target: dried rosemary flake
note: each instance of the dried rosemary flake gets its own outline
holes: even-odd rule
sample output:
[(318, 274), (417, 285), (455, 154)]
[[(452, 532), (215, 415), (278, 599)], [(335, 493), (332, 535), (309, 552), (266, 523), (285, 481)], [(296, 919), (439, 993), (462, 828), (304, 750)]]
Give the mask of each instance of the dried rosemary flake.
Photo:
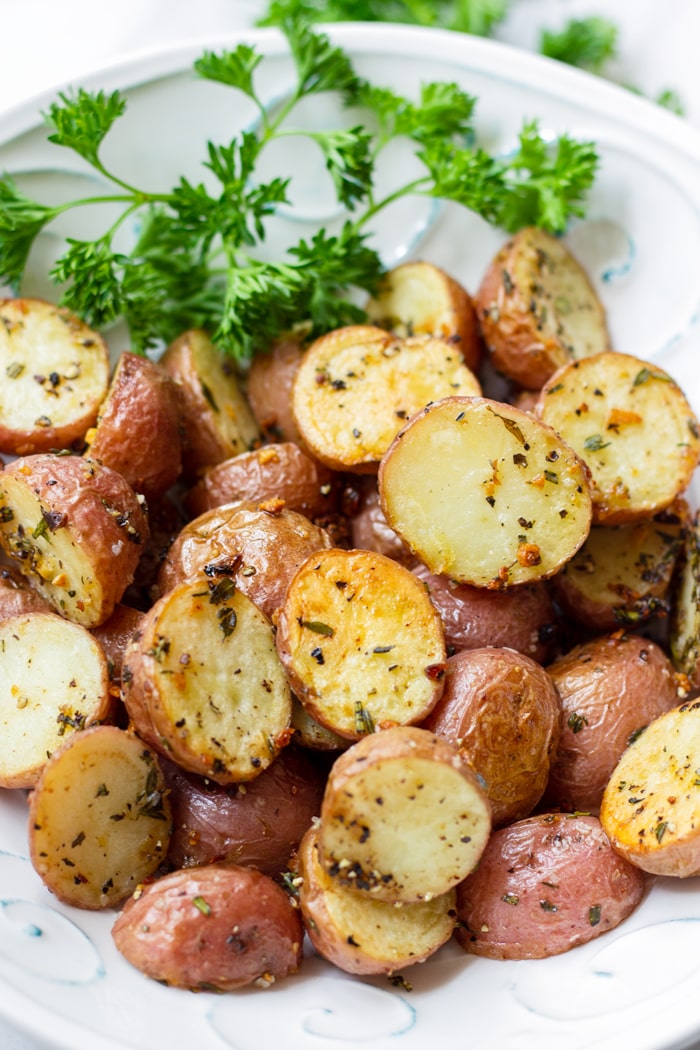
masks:
[(306, 621), (301, 619), (297, 622), (303, 627), (323, 636), (329, 637), (333, 637), (334, 633), (334, 629), (328, 625), (320, 621)]

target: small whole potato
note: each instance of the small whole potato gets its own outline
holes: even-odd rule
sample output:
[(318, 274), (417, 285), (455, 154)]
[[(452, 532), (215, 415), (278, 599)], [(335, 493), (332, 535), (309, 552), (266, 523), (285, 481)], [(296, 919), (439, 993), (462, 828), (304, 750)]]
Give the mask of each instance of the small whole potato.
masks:
[(497, 827), (529, 815), (542, 797), (558, 742), (561, 705), (553, 684), (546, 671), (536, 662), (510, 648), (482, 648), (462, 651), (448, 659), (443, 694), (422, 726), (451, 742), (482, 779), (491, 805), (493, 825)]
[(283, 889), (267, 876), (251, 868), (221, 865), (209, 866), (175, 872), (137, 890), (125, 905), (112, 930), (116, 947), (129, 962), (148, 976), (167, 985), (195, 990), (228, 991), (255, 983), (264, 987), (300, 968), (303, 933), (301, 918)]

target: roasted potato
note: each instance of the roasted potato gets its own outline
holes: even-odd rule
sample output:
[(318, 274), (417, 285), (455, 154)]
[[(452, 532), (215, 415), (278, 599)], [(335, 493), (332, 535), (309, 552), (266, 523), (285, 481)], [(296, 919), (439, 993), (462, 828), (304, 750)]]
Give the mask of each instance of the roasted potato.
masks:
[(455, 344), (468, 367), (473, 371), (477, 370), (481, 360), (482, 346), (479, 326), (475, 308), (470, 295), (463, 286), (436, 265), (423, 261), (404, 262), (386, 273), (375, 296), (366, 303), (365, 309), (371, 322), (402, 337), (425, 334), (444, 339)]
[(166, 853), (170, 831), (170, 813), (163, 780), (156, 755), (137, 736), (114, 726), (96, 726), (74, 735), (48, 761), (30, 799), (29, 829), (31, 860), (38, 874), (59, 900), (80, 908), (99, 909), (116, 905), (156, 871)]
[(145, 614), (141, 611), (120, 603), (115, 608), (109, 619), (99, 626), (91, 629), (91, 634), (99, 643), (107, 660), (110, 680), (116, 683), (120, 682), (124, 654), (136, 632), (141, 628)]
[(312, 751), (325, 752), (338, 752), (346, 749), (350, 743), (347, 738), (340, 736), (321, 724), (312, 717), (300, 701), (293, 696), (291, 725), (294, 731), (294, 741), (302, 747)]
[(248, 401), (261, 432), (270, 442), (292, 442), (303, 447), (303, 441), (292, 412), (292, 388), (295, 375), (304, 353), (302, 336), (291, 333), (276, 341), (268, 352), (258, 354), (252, 361), (247, 379), (246, 390)]
[(563, 366), (542, 388), (537, 406), (537, 415), (555, 429), (586, 463), (591, 473), (594, 524), (626, 525), (667, 509), (687, 488), (700, 457), (700, 425), (689, 403), (677, 384), (663, 369), (631, 355), (609, 351)]
[(670, 650), (675, 667), (687, 676), (690, 685), (694, 688), (700, 688), (700, 511), (696, 511), (686, 526), (683, 537), (682, 549), (677, 572), (672, 584), (670, 628), (669, 634)]
[(335, 550), (317, 552), (305, 561), (293, 578), (277, 620), (276, 646), (293, 690), (313, 718), (342, 737), (354, 740), (380, 726), (415, 723), (427, 715), (442, 691), (446, 655), (441, 622), (421, 585), (407, 569), (375, 552)]
[(486, 646), (510, 647), (541, 663), (545, 662), (560, 632), (556, 614), (547, 581), (538, 581), (505, 590), (496, 590), (459, 583), (447, 576), (433, 573), (425, 566), (419, 563), (413, 565), (411, 570), (423, 583), (441, 618), (448, 650), (480, 649)]
[(311, 518), (332, 513), (337, 509), (340, 484), (339, 476), (306, 454), (299, 446), (289, 442), (280, 442), (238, 455), (206, 469), (198, 483), (189, 490), (183, 502), (192, 518), (222, 505), (243, 500), (253, 501), (265, 507), (283, 506)]
[(608, 349), (610, 344), (604, 309), (585, 271), (562, 241), (540, 229), (529, 227), (520, 231), (502, 247), (488, 267), (475, 297), (476, 308), (482, 334), (495, 368), (521, 387), (538, 390), (560, 366)]
[(250, 501), (240, 501), (208, 511), (194, 519), (183, 528), (169, 548), (162, 562), (158, 578), (158, 589), (162, 595), (181, 581), (204, 575), (212, 579), (228, 577), (235, 579), (237, 588), (252, 599), (265, 614), (271, 617), (284, 602), (290, 581), (301, 564), (314, 553), (332, 546), (330, 534), (303, 515), (279, 506), (266, 507)]
[(81, 441), (89, 427), (93, 425), (109, 384), (109, 361), (107, 345), (102, 337), (69, 311), (39, 299), (19, 298), (0, 301), (0, 451), (22, 456), (72, 446), (74, 442)]
[(414, 417), (393, 442), (381, 462), (378, 481), (382, 507), (388, 524), (399, 534), (418, 559), (434, 573), (447, 575), (458, 582), (498, 589), (552, 576), (574, 555), (588, 535), (593, 510), (586, 466), (552, 428), (508, 405), (483, 398), (450, 397), (431, 405)]
[(645, 886), (644, 874), (614, 851), (597, 818), (590, 815), (566, 815), (546, 813), (524, 819), (493, 833), (482, 855), (478, 869), (457, 887), (457, 940), (470, 953), (495, 959), (537, 959), (560, 954), (575, 946), (584, 944), (619, 925), (640, 904)]
[(122, 668), (122, 693), (131, 722), (142, 739), (186, 769), (224, 784), (252, 779), (268, 767), (290, 737), (291, 694), (276, 652), (271, 623), (228, 577), (210, 581), (204, 576), (178, 585), (153, 604), (125, 652)]
[(533, 660), (510, 648), (484, 648), (463, 651), (448, 659), (444, 693), (422, 726), (454, 745), (480, 778), (490, 803), (494, 828), (529, 816), (540, 800), (546, 787), (551, 764), (556, 752), (560, 732), (561, 704), (553, 683), (546, 671)]
[(89, 459), (45, 453), (14, 460), (0, 472), (0, 544), (20, 570), (53, 608), (69, 619), (88, 627), (94, 627), (108, 619), (132, 579), (148, 534), (148, 522), (141, 500), (120, 474)]
[(250, 449), (261, 440), (261, 434), (232, 366), (203, 330), (192, 330), (184, 333), (167, 347), (161, 359), (161, 364), (181, 387), (184, 430), (183, 469), (187, 477), (194, 478), (199, 470)]
[(423, 961), (436, 952), (451, 936), (455, 923), (455, 890), (428, 900), (402, 904), (399, 909), (392, 903), (370, 898), (347, 886), (341, 885), (325, 871), (318, 858), (318, 827), (308, 829), (301, 843), (296, 862), (299, 904), (309, 938), (317, 952), (340, 969), (353, 974), (391, 974), (395, 971)]
[(8, 566), (1, 566), (0, 571), (0, 621), (12, 616), (33, 612), (54, 612), (53, 606), (37, 591), (29, 585), (29, 581), (19, 572)]
[(359, 503), (350, 520), (350, 528), (353, 548), (375, 551), (406, 565), (414, 565), (415, 559), (409, 548), (388, 524), (381, 505), (376, 476), (358, 478), (359, 483), (358, 487)]
[(201, 991), (226, 992), (252, 984), (267, 988), (278, 979), (298, 971), (302, 960), (303, 929), (300, 916), (283, 889), (270, 878), (254, 869), (224, 865), (209, 866), (175, 872), (138, 889), (124, 906), (112, 929), (115, 946), (131, 964), (149, 977), (167, 985)]
[(51, 612), (31, 612), (6, 618), (0, 624), (0, 651), (2, 655), (2, 675), (0, 679), (0, 722), (3, 732), (3, 745), (0, 751), (0, 787), (31, 787), (36, 784), (49, 756), (73, 733), (107, 717), (111, 706), (107, 660), (100, 647), (87, 630)]
[(452, 394), (477, 395), (481, 393), (480, 383), (464, 362), (457, 348), (448, 342), (428, 336), (415, 336), (402, 339), (374, 326), (354, 325), (332, 331), (316, 340), (306, 352), (295, 375), (292, 392), (292, 410), (304, 444), (315, 457), (333, 469), (364, 473), (376, 473), (379, 461), (404, 422), (429, 403)]
[(401, 726), (367, 735), (337, 758), (330, 772), (323, 798), (319, 831), (319, 860), (324, 871), (335, 884), (367, 894), (372, 899), (393, 902), (428, 901), (453, 889), (478, 863), (491, 831), (490, 806), (477, 778), (452, 744), (421, 728)]
[(700, 701), (696, 699), (677, 706), (656, 717), (622, 754), (605, 788), (600, 809), (601, 824), (617, 852), (637, 867), (652, 874), (685, 878), (700, 875), (700, 776), (698, 772), (700, 749)]
[(168, 787), (173, 823), (167, 858), (167, 862), (174, 868), (191, 867), (220, 861), (254, 867), (271, 876), (279, 875), (288, 869), (291, 856), (315, 816), (319, 815), (326, 774), (322, 766), (297, 746), (291, 745), (282, 750), (271, 765), (251, 782), (223, 786), (210, 779), (188, 773), (170, 761), (163, 759), (163, 769)]
[(661, 713), (677, 705), (684, 696), (684, 679), (676, 674), (669, 659), (656, 643), (640, 636), (620, 631), (575, 647), (548, 665), (547, 670), (559, 694), (562, 706), (561, 733), (545, 796), (547, 804), (569, 810), (598, 812), (605, 787), (620, 756), (628, 745)]
[(143, 493), (150, 502), (157, 499), (175, 484), (181, 472), (182, 462), (181, 450), (183, 426), (180, 387), (162, 366), (145, 357), (124, 351), (119, 358), (105, 399), (100, 406), (95, 427), (88, 431), (86, 455), (121, 473), (136, 492)]

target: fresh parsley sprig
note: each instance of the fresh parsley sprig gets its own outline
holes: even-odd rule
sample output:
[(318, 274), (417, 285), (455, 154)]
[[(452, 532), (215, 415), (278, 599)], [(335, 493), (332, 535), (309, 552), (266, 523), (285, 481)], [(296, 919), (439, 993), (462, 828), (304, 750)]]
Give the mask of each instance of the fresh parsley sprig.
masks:
[[(417, 100), (410, 100), (358, 78), (346, 53), (301, 20), (290, 17), (284, 25), (297, 78), (285, 100), (268, 107), (258, 93), (255, 76), (263, 57), (247, 44), (219, 54), (207, 52), (194, 64), (197, 75), (243, 92), (260, 114), (256, 125), (225, 144), (208, 143), (205, 159), (206, 184), (182, 178), (168, 192), (149, 192), (135, 186), (104, 165), (101, 150), (105, 138), (127, 107), (119, 92), (62, 94), (45, 116), (53, 144), (76, 151), (114, 191), (48, 207), (30, 199), (8, 174), (0, 178), (0, 280), (19, 287), (35, 237), (60, 215), (73, 208), (109, 202), (122, 208), (110, 227), (92, 241), (72, 238), (51, 272), (52, 279), (65, 286), (61, 302), (99, 329), (122, 316), (128, 324), (133, 349), (142, 352), (168, 341), (188, 327), (206, 327), (224, 350), (243, 362), (289, 327), (304, 321), (313, 334), (364, 319), (354, 293), (375, 291), (383, 269), (379, 254), (370, 243), (371, 219), (397, 199), (411, 195), (455, 201), (509, 231), (531, 223), (559, 233), (571, 214), (580, 214), (598, 164), (594, 146), (564, 136), (551, 144), (541, 137), (535, 122), (524, 124), (517, 150), (509, 157), (494, 157), (478, 146), (472, 121), (476, 100), (451, 83), (424, 84)], [(283, 259), (269, 262), (261, 251), (268, 221), (282, 205), (289, 205), (289, 178), (280, 176), (262, 180), (257, 175), (260, 156), (272, 140), (302, 134), (320, 153), (346, 219), (334, 233), (324, 229), (290, 247)], [(354, 115), (360, 106), (368, 122), (335, 129), (300, 129), (291, 124), (296, 105), (310, 95), (337, 91)], [(378, 198), (375, 177), (382, 150), (399, 137), (413, 141), (420, 171)], [(120, 227), (137, 215), (140, 233), (128, 254), (118, 249)]]

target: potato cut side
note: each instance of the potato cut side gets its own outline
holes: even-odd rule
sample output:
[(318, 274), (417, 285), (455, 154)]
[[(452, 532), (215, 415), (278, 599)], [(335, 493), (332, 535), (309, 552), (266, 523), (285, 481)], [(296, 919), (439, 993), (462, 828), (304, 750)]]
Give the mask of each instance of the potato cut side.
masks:
[(423, 729), (404, 726), (377, 732), (356, 743), (336, 760), (328, 779), (321, 810), (319, 841), (319, 859), (328, 876), (339, 884), (384, 901), (425, 901), (451, 890), (475, 868), (491, 831), (490, 807), (483, 789), (454, 746)]
[(49, 756), (75, 732), (107, 717), (111, 706), (107, 660), (99, 644), (85, 629), (49, 612), (34, 612), (8, 618), (0, 624), (0, 721), (3, 743), (0, 753), (0, 787), (31, 787), (36, 783)]
[(261, 438), (260, 430), (231, 364), (203, 330), (192, 330), (184, 333), (167, 348), (161, 359), (162, 366), (179, 383), (182, 393), (185, 440), (183, 452), (183, 463), (186, 471), (193, 475), (200, 469), (219, 462), (252, 448)]
[(305, 445), (320, 461), (335, 469), (363, 472), (376, 471), (378, 462), (405, 421), (430, 402), (453, 394), (476, 395), (482, 393), (478, 380), (465, 364), (457, 347), (441, 339), (419, 336), (402, 339), (376, 327), (359, 325), (342, 328), (320, 337), (306, 353), (295, 376), (292, 398), (294, 415)]
[(294, 691), (313, 719), (343, 737), (355, 740), (379, 726), (415, 723), (427, 715), (442, 691), (446, 654), (442, 624), (421, 583), (406, 569), (376, 552), (333, 549), (308, 557), (292, 581), (278, 618), (276, 644)]
[(554, 371), (572, 359), (577, 360), (609, 349), (609, 337), (604, 309), (585, 271), (561, 240), (541, 230), (530, 227), (519, 232), (500, 250), (488, 268), (476, 296), (476, 304), (482, 332), (495, 368), (522, 387), (537, 390), (547, 381)]
[(609, 351), (566, 366), (555, 374), (542, 390), (537, 405), (538, 416), (557, 430), (565, 441), (584, 459), (591, 471), (595, 523), (626, 524), (654, 514), (668, 507), (688, 486), (700, 455), (700, 425), (680, 387), (663, 369), (630, 355)]
[(451, 341), (457, 346), (466, 364), (474, 371), (478, 366), (481, 356), (481, 341), (478, 322), (474, 305), (466, 289), (439, 267), (424, 261), (402, 263), (386, 274), (376, 295), (364, 307), (371, 322), (389, 330), (402, 337), (425, 334)]
[(700, 700), (685, 703), (659, 716), (624, 752), (610, 778), (602, 799), (600, 820), (615, 849), (635, 865), (652, 874), (688, 877), (700, 874)]
[(379, 489), (386, 520), (429, 570), (475, 586), (501, 588), (550, 576), (575, 554), (588, 535), (591, 519), (591, 501), (586, 466), (553, 429), (511, 406), (486, 399), (454, 397), (431, 405), (398, 435), (382, 461), (379, 474)]
[(594, 526), (583, 546), (554, 578), (552, 582), (559, 601), (568, 616), (594, 630), (608, 631), (618, 626), (636, 626), (656, 617), (668, 615), (669, 609), (669, 589), (682, 544), (687, 507), (680, 500), (677, 508), (626, 526)]
[(51, 891), (63, 902), (86, 909), (99, 909), (113, 906), (131, 894), (139, 884), (153, 874), (166, 855), (170, 831), (170, 812), (156, 755), (137, 736), (113, 726), (97, 726), (76, 735), (50, 759), (30, 800), (30, 845), (32, 864)]
[(95, 420), (109, 383), (109, 361), (107, 345), (100, 336), (69, 311), (41, 300), (22, 298), (0, 300), (0, 451), (22, 455), (66, 447), (82, 437)]
[(132, 580), (148, 536), (148, 522), (143, 503), (120, 474), (94, 461), (75, 456), (40, 454), (11, 461), (0, 474), (0, 544), (20, 570), (53, 608), (70, 620), (88, 627), (97, 626), (107, 620)]
[(672, 606), (669, 641), (673, 662), (677, 669), (688, 676), (690, 684), (694, 687), (700, 686), (700, 512), (696, 512), (685, 532), (679, 570), (673, 583)]
[(155, 603), (126, 651), (122, 668), (122, 683), (128, 714), (142, 738), (186, 769), (222, 783), (251, 780), (270, 764), (290, 737), (291, 693), (277, 654), (270, 622), (227, 576), (213, 581), (204, 577), (179, 585)]
[(454, 929), (456, 895), (454, 890), (429, 900), (403, 904), (398, 909), (394, 903), (373, 899), (337, 882), (327, 874), (318, 859), (318, 828), (310, 828), (299, 846), (297, 865), (301, 883), (299, 887), (299, 903), (311, 943), (322, 956), (346, 972), (357, 974), (390, 974), (397, 970), (424, 961), (449, 939)]

